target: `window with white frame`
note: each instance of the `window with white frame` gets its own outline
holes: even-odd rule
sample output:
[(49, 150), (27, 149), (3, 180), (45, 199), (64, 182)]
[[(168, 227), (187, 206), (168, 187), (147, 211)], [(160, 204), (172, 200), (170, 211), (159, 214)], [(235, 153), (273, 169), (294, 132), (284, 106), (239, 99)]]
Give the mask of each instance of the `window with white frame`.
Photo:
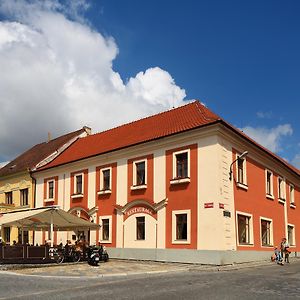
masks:
[(250, 245), (254, 242), (251, 241), (253, 240), (252, 235), (252, 216), (247, 214), (238, 213), (237, 216), (238, 241), (239, 245)]
[(24, 189), (21, 189), (20, 192), (20, 204), (21, 206), (25, 206), (28, 205), (28, 188)]
[(270, 219), (260, 218), (261, 237), (261, 242), (262, 246), (264, 246), (269, 247), (273, 245), (273, 235), (272, 220)]
[(270, 197), (273, 197), (273, 174), (270, 170), (266, 170), (266, 195)]
[(146, 159), (144, 160), (134, 161), (133, 164), (133, 186), (143, 186), (147, 185), (147, 161)]
[(111, 168), (105, 168), (100, 170), (100, 191), (106, 191), (111, 190), (111, 177), (112, 171), (111, 173)]
[(48, 181), (47, 182), (47, 199), (54, 199), (54, 180), (50, 180)]
[(283, 178), (282, 177), (278, 177), (278, 198), (281, 200), (285, 200), (285, 182)]
[(291, 224), (288, 224), (287, 229), (287, 233), (288, 243), (290, 246), (294, 246), (296, 245), (295, 240), (295, 226)]
[(77, 194), (83, 194), (83, 174), (76, 174), (74, 177), (74, 193)]
[(191, 222), (191, 215), (190, 210), (180, 210), (176, 211), (172, 211), (172, 243), (175, 244), (189, 244), (190, 242), (190, 238), (191, 232), (190, 234)]
[(143, 216), (139, 217), (136, 217), (136, 239), (139, 240), (145, 240), (145, 217)]
[(13, 194), (11, 190), (10, 192), (6, 192), (5, 195), (5, 203), (8, 204), (13, 204)]
[(246, 168), (246, 158), (238, 158), (239, 154), (237, 154), (237, 183), (245, 186), (247, 185)]
[(99, 222), (101, 226), (100, 229), (100, 242), (105, 243), (111, 243), (112, 241), (112, 216), (102, 216), (98, 219), (100, 219), (100, 222)]
[(176, 152), (173, 153), (173, 179), (180, 179), (189, 178), (190, 176), (190, 149), (185, 150)]
[(289, 189), (289, 193), (290, 203), (291, 205), (295, 205), (295, 188), (293, 184), (290, 184)]

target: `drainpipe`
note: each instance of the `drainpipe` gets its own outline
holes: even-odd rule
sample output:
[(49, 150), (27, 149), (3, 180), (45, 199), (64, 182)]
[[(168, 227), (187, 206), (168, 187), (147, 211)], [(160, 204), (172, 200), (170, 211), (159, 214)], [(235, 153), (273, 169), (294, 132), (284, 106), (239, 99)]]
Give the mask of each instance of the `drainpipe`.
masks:
[[(32, 180), (33, 190), (32, 192), (33, 208), (36, 208), (36, 180), (33, 176), (32, 172), (29, 168), (29, 174)], [(32, 240), (34, 246), (35, 243), (35, 230), (33, 230), (33, 235)]]

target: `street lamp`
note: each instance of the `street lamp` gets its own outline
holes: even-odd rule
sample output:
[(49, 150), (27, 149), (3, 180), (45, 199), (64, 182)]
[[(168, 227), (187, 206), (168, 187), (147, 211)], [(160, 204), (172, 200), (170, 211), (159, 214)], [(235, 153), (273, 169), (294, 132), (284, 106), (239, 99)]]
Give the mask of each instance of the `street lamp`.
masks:
[(233, 164), (239, 160), (244, 158), (248, 155), (248, 151), (244, 151), (242, 154), (237, 157), (237, 159), (236, 159), (232, 162), (230, 166), (229, 178), (230, 182), (232, 179), (232, 175), (233, 171), (232, 170)]

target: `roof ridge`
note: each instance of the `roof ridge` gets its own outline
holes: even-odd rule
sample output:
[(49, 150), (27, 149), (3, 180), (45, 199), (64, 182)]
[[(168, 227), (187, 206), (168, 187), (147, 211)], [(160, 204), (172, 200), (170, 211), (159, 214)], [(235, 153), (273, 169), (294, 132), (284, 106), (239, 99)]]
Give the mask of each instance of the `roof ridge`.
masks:
[(116, 126), (102, 131), (100, 131), (85, 137), (84, 138), (95, 136), (99, 134), (102, 134), (112, 130), (116, 129), (132, 124), (136, 123), (140, 121), (149, 119), (153, 117), (168, 113), (168, 112), (180, 109), (186, 106), (191, 105), (195, 103), (199, 102), (199, 100), (195, 99), (191, 100), (184, 100), (189, 102), (184, 104), (177, 107), (171, 108), (167, 110), (162, 111), (158, 113), (153, 114), (148, 116), (142, 117), (140, 119), (136, 119), (132, 121), (122, 124)]

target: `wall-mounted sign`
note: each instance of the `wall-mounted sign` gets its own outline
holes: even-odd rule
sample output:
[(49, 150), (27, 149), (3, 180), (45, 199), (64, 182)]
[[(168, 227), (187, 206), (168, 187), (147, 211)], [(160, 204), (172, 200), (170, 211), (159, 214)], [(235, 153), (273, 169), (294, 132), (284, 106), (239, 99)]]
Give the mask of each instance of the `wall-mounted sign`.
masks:
[(143, 207), (139, 206), (141, 207), (134, 207), (130, 209), (125, 213), (126, 217), (128, 217), (134, 214), (139, 213), (143, 213), (148, 214), (152, 216), (152, 215), (156, 213), (155, 212), (154, 210), (148, 207)]
[(220, 209), (224, 209), (224, 203), (219, 203), (219, 207)]
[(231, 212), (226, 210), (223, 211), (223, 216), (226, 217), (232, 218), (231, 217)]
[(214, 207), (214, 203), (212, 202), (208, 203), (204, 203), (204, 208), (213, 208)]

